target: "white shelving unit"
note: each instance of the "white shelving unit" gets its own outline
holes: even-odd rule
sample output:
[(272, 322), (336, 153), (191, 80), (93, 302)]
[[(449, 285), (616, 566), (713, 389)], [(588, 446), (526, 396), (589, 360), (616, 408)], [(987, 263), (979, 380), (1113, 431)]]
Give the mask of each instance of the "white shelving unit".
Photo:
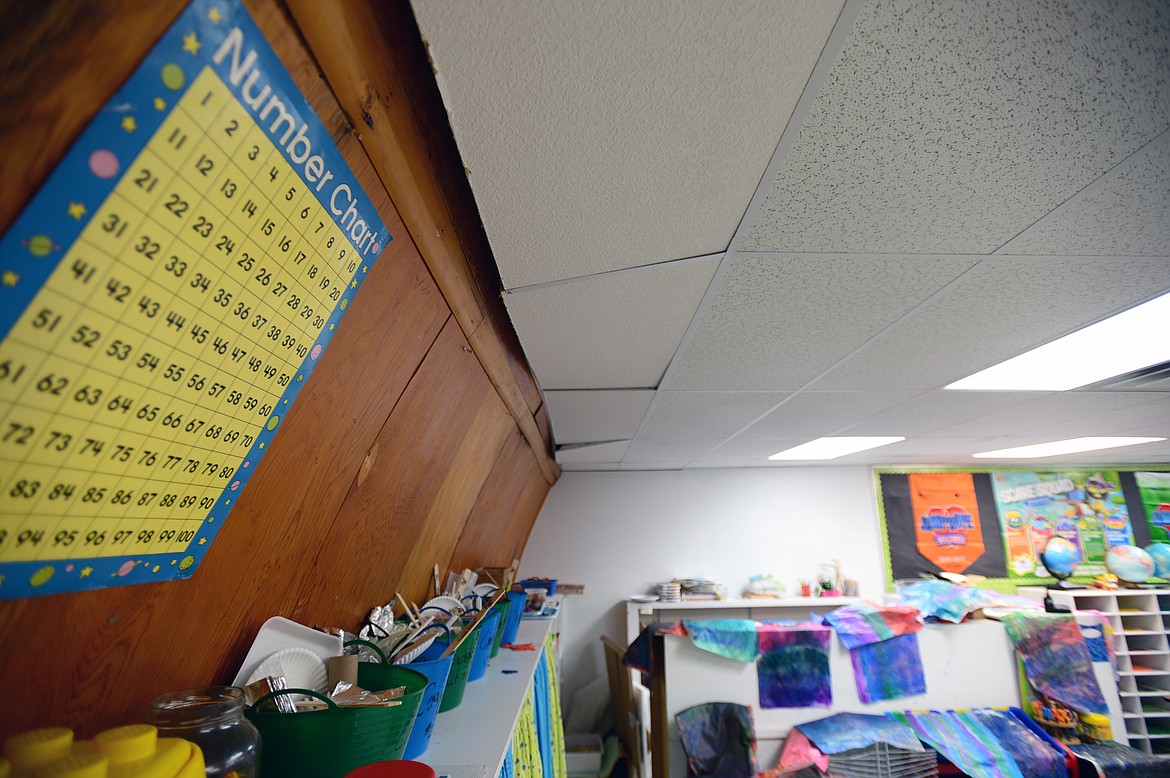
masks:
[(535, 671), (547, 636), (554, 628), (557, 619), (521, 621), (516, 644), (532, 643), (538, 647), (536, 651), (513, 651), (502, 649), (491, 663), (484, 678), (468, 683), (462, 703), (456, 708), (438, 715), (432, 740), (427, 750), (417, 760), (431, 766), (439, 778), (496, 778), (510, 743), (523, 701), (532, 685)]
[(1118, 690), (1124, 722), (1130, 745), (1150, 753), (1170, 753), (1170, 647), (1166, 634), (1170, 626), (1170, 589), (1132, 589), (1106, 590), (1084, 589), (1050, 592), (1054, 603), (1076, 610), (1098, 610), (1108, 618), (1114, 630), (1114, 645), (1118, 660)]

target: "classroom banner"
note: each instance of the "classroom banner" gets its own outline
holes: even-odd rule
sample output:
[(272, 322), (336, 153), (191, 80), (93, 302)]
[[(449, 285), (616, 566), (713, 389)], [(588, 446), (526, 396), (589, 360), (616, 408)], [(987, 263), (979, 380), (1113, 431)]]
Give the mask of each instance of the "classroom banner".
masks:
[(985, 551), (978, 508), (972, 475), (968, 473), (915, 473), (909, 475), (910, 495), (915, 518), (916, 546), (920, 554), (943, 571), (963, 574)]
[(1080, 576), (1095, 576), (1105, 572), (1104, 558), (1109, 547), (1133, 544), (1134, 538), (1117, 471), (1060, 470), (1040, 472), (1020, 471), (998, 471), (992, 473), (992, 484), (1002, 532), (1009, 579), (1015, 582), (1032, 582), (1050, 577), (1039, 558), (1049, 540), (1058, 535), (1067, 539), (1078, 549), (1080, 559), (1076, 573)]

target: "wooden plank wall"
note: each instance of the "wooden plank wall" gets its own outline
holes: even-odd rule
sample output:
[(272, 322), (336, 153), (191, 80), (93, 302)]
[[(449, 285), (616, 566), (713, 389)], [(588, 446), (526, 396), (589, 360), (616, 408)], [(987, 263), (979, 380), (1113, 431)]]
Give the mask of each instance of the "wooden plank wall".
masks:
[[(264, 619), (279, 614), (305, 623), (356, 628), (369, 608), (399, 591), (419, 601), (426, 596), (432, 566), (505, 565), (520, 553), (545, 496), (558, 474), (539, 393), (495, 299), (494, 268), (485, 266), (485, 243), (463, 183), (447, 180), (457, 156), (423, 74), (428, 70), (417, 40), (387, 51), (378, 29), (414, 29), (406, 3), (249, 0), (245, 4), (320, 116), (395, 238), (368, 275), (367, 281), (194, 579), (0, 603), (0, 736), (35, 726), (64, 723), (85, 737), (106, 726), (139, 721), (150, 696), (166, 691), (231, 680)], [(0, 217), (0, 230), (6, 229), (79, 132), (183, 7), (183, 0), (56, 0), (48, 2), (0, 1)], [(359, 43), (351, 45), (352, 25), (371, 21)], [(333, 11), (341, 25), (319, 23), (321, 8)], [(353, 124), (363, 112), (375, 114), (374, 127)]]

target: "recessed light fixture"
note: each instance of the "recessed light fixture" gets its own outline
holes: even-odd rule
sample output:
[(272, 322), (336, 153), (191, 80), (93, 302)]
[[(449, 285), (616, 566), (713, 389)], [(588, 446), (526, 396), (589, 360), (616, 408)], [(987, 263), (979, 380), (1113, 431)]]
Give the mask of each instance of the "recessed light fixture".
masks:
[(1062, 391), (1072, 389), (1170, 360), (1170, 340), (1162, 336), (1170, 327), (1170, 293), (1159, 297), (950, 384), (945, 389), (972, 390)]
[(1161, 437), (1083, 437), (977, 453), (971, 456), (978, 458), (1037, 458), (1141, 444), (1167, 440)]
[(768, 456), (768, 460), (827, 460), (905, 440), (905, 437), (822, 437), (787, 450)]

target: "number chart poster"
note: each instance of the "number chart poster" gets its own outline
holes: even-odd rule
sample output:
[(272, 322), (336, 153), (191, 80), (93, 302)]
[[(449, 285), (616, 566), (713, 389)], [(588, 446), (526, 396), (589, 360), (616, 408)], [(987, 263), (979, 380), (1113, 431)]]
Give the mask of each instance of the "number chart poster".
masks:
[(105, 104), (0, 243), (0, 599), (188, 577), (194, 573), (374, 262), (391, 237), (326, 130), (238, 0), (196, 0), (176, 20), (120, 90)]
[(1060, 470), (1045, 472), (993, 472), (991, 476), (1002, 530), (1009, 577), (1022, 582), (1036, 581), (1049, 578), (1040, 557), (1049, 539), (1057, 535), (1068, 539), (1079, 554), (1077, 576), (1095, 576), (1105, 572), (1104, 559), (1109, 547), (1134, 544), (1134, 536), (1118, 472), (1087, 470)]

